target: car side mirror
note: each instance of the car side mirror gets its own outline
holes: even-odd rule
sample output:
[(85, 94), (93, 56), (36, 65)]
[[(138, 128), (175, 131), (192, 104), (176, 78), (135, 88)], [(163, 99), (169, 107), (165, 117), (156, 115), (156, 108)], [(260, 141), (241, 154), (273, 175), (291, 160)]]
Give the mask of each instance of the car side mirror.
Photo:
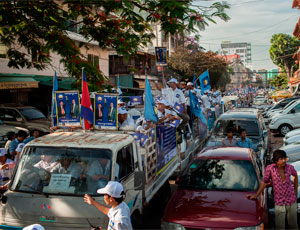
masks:
[(291, 113), (295, 113), (295, 109), (293, 109), (292, 108)]
[(134, 173), (134, 190), (136, 191), (143, 190), (145, 186), (146, 182), (145, 172), (141, 171), (138, 171)]

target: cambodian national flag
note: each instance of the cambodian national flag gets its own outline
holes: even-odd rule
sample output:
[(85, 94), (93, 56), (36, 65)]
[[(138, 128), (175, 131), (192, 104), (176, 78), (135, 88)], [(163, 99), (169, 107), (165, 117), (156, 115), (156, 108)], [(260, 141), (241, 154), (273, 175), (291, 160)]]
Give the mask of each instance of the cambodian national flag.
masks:
[(81, 108), (81, 112), (80, 116), (84, 119), (84, 129), (88, 129), (92, 127), (93, 125), (93, 116), (94, 118), (93, 110), (90, 99), (88, 87), (85, 72), (83, 68), (83, 74), (82, 72), (83, 77), (82, 82), (82, 93)]
[(210, 84), (209, 73), (207, 69), (205, 72), (201, 74), (199, 78), (200, 81), (201, 91), (202, 96), (206, 90), (210, 90), (211, 88)]

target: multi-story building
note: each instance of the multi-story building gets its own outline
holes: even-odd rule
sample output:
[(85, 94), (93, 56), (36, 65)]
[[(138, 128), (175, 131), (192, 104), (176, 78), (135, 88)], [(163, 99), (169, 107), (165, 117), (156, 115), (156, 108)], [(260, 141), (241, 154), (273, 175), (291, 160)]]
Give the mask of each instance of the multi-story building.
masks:
[(240, 57), (240, 59), (244, 66), (248, 68), (252, 68), (251, 43), (244, 42), (236, 43), (232, 43), (229, 41), (223, 41), (221, 44), (221, 49), (220, 53), (223, 55), (229, 55), (238, 54)]

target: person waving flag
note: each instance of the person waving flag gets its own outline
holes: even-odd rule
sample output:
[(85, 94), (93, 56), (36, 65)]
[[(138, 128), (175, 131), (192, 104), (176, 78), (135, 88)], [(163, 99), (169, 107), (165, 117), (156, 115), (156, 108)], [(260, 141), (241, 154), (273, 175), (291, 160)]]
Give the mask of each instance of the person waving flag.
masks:
[(82, 74), (83, 75), (82, 82), (82, 94), (81, 107), (81, 111), (80, 115), (83, 120), (84, 118), (84, 129), (90, 129), (93, 125), (93, 119), (94, 117), (93, 110), (90, 99), (88, 87), (85, 72), (83, 67)]

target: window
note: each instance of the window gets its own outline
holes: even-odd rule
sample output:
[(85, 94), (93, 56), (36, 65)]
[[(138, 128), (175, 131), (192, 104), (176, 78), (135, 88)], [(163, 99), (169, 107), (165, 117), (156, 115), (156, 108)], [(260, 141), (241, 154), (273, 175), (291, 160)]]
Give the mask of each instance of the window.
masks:
[(52, 147), (31, 147), (26, 148), (19, 161), (19, 165), (17, 169), (16, 174), (12, 183), (12, 189), (18, 191), (23, 191), (35, 193), (43, 193), (77, 195), (87, 194), (85, 193), (96, 195), (97, 189), (105, 187), (107, 182), (111, 180), (111, 160), (112, 152), (107, 149), (92, 149), (74, 148)]
[(131, 144), (127, 146), (118, 151), (117, 158), (117, 163), (119, 166), (119, 178), (118, 176), (119, 181), (123, 180), (124, 179), (130, 174), (134, 171), (134, 162), (132, 145)]
[(5, 121), (16, 121), (20, 119), (22, 119), (19, 113), (16, 111), (12, 109), (0, 109), (0, 120)]
[(88, 54), (88, 62), (99, 68), (99, 56)]
[(300, 113), (300, 104), (299, 104), (294, 108), (295, 112), (296, 113)]
[(7, 55), (8, 47), (1, 43), (0, 44), (0, 58), (7, 58)]

